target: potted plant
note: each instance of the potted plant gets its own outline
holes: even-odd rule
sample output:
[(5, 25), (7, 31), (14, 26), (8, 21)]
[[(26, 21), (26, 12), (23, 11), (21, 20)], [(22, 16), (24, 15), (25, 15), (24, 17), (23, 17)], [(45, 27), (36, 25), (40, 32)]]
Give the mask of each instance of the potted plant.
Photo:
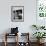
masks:
[(46, 38), (43, 36), (46, 36), (45, 34), (46, 34), (45, 32), (36, 32), (33, 34), (37, 39), (38, 43), (42, 43), (39, 41), (43, 38)]

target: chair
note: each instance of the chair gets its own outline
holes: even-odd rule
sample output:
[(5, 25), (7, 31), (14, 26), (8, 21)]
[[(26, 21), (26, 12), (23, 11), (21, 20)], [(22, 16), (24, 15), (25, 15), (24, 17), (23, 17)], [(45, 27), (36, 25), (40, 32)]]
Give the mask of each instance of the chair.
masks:
[(5, 33), (5, 46), (7, 46), (8, 42), (7, 43), (7, 38), (13, 37), (12, 38), (14, 37), (12, 36), (17, 36), (17, 39), (15, 37), (15, 40), (17, 40), (16, 42), (16, 46), (18, 46), (18, 32), (18, 27), (14, 28), (11, 28), (11, 33)]
[(7, 39), (11, 37), (12, 36), (17, 36), (17, 38), (15, 38), (16, 42), (16, 46), (18, 46), (18, 33), (17, 35), (15, 34), (11, 35), (13, 34), (6, 33), (5, 36), (5, 46), (9, 45), (8, 44)]
[[(19, 46), (30, 46), (29, 37), (29, 33), (21, 33), (21, 37), (23, 37), (19, 39), (22, 40), (20, 43), (19, 41)], [(25, 41), (23, 41), (23, 40), (24, 40)]]

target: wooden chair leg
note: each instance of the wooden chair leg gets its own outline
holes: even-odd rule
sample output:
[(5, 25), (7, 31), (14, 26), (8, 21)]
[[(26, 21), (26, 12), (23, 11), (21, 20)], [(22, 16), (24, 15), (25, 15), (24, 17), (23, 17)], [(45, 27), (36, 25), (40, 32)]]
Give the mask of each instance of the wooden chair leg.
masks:
[(18, 46), (18, 33), (17, 36), (15, 40), (16, 40), (16, 45), (14, 46)]
[(7, 42), (5, 40), (5, 46), (7, 46)]
[(4, 43), (5, 41), (5, 46), (7, 46), (7, 32), (5, 35), (5, 40)]
[(17, 35), (17, 46), (18, 46), (18, 33)]

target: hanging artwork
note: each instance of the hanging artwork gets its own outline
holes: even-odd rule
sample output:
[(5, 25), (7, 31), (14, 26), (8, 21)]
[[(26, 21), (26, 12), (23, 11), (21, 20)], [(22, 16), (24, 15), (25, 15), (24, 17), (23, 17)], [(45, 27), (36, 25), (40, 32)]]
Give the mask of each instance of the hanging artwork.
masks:
[(14, 22), (23, 22), (24, 20), (24, 6), (11, 6), (11, 21)]
[(44, 0), (38, 0), (37, 3), (37, 12), (39, 17), (46, 17), (46, 1)]
[(45, 25), (46, 21), (46, 0), (37, 0), (37, 10), (36, 21), (38, 25)]

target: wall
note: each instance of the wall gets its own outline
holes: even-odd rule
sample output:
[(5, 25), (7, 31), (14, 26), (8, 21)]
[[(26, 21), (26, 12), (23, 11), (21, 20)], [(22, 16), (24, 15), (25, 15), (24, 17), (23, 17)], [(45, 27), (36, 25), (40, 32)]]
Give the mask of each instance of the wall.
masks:
[[(19, 32), (30, 32), (30, 36), (32, 36), (32, 32), (33, 32), (30, 26), (33, 24), (36, 24), (36, 0), (0, 0), (0, 34), (4, 33), (5, 31), (6, 33), (6, 30), (12, 27), (17, 27), (15, 26), (19, 27)], [(11, 22), (11, 6), (24, 6), (24, 22)], [(10, 31), (9, 29), (7, 32)]]

